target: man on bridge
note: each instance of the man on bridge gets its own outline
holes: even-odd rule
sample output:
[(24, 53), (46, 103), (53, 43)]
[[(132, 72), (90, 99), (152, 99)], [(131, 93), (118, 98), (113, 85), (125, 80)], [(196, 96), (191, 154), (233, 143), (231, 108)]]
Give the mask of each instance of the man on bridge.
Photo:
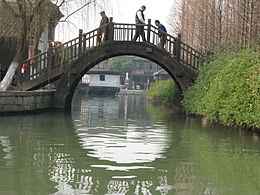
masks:
[(158, 47), (162, 49), (164, 49), (164, 46), (166, 42), (167, 36), (167, 31), (164, 25), (161, 24), (159, 20), (155, 20), (155, 24), (158, 28), (158, 35), (160, 39), (159, 44), (158, 42)]
[(143, 26), (145, 23), (145, 17), (143, 12), (146, 10), (146, 7), (143, 5), (136, 13), (135, 21), (137, 25), (136, 26), (136, 31), (135, 35), (133, 39), (133, 41), (136, 41), (139, 36), (141, 35), (142, 38), (145, 43), (146, 41), (144, 30), (144, 26)]
[(108, 25), (107, 25), (109, 22), (109, 18), (106, 16), (105, 11), (101, 11), (103, 12), (100, 12), (102, 18), (100, 23), (100, 27), (98, 28), (100, 28), (98, 32), (98, 38), (97, 42), (99, 43), (103, 43), (108, 40)]

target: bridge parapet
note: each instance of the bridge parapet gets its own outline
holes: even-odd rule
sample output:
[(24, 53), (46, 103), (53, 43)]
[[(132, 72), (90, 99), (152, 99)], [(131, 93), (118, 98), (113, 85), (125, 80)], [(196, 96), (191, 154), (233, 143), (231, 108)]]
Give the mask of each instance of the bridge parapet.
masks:
[[(84, 34), (81, 29), (78, 37), (67, 42), (56, 46), (50, 46), (47, 52), (41, 53), (23, 62), (18, 70), (18, 86), (23, 90), (29, 90), (36, 89), (61, 77), (67, 67), (89, 50), (100, 45), (98, 41), (99, 28)], [(131, 42), (133, 38), (137, 26), (144, 26), (144, 30), (147, 38), (146, 44), (157, 46), (159, 42), (159, 29), (151, 24), (150, 18), (147, 25), (137, 24), (114, 23), (111, 17), (110, 22), (107, 24), (108, 28), (108, 40), (104, 43), (100, 44), (108, 44), (112, 42)], [(163, 52), (174, 57), (177, 62), (195, 71), (198, 69), (201, 63), (202, 54), (193, 48), (181, 41), (181, 36), (175, 37), (168, 34)], [(23, 75), (20, 70), (26, 65)], [(140, 37), (136, 42), (141, 42)]]

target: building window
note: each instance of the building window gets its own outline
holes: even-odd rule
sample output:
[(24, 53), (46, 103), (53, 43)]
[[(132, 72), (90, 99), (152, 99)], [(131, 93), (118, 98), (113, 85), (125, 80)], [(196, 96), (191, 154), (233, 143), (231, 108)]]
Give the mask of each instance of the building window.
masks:
[(144, 65), (142, 64), (140, 64), (140, 70), (143, 70), (144, 69)]
[(150, 64), (150, 70), (153, 70), (153, 66), (154, 65)]
[(105, 75), (100, 75), (100, 81), (105, 81)]

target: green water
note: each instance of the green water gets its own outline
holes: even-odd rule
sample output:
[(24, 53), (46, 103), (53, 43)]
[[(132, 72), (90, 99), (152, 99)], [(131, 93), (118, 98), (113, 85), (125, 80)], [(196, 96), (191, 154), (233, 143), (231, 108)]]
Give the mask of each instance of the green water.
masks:
[(207, 126), (203, 125), (198, 121), (173, 112), (164, 107), (151, 105), (144, 97), (136, 96), (123, 96), (115, 98), (100, 97), (90, 98), (81, 98), (77, 96), (74, 100), (72, 114), (66, 114), (59, 112), (51, 112), (31, 115), (0, 117), (0, 194), (23, 194), (27, 195), (48, 194), (62, 195), (73, 194), (105, 194), (109, 195), (138, 194), (178, 194), (182, 195), (205, 194), (233, 194), (258, 195), (260, 191), (260, 137), (246, 132), (215, 125)]

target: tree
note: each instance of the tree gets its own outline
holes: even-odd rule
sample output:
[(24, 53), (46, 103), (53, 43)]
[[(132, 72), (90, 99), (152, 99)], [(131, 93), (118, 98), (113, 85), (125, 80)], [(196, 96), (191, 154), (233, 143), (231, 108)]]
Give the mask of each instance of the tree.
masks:
[[(40, 37), (43, 31), (47, 24), (53, 17), (51, 14), (52, 12), (45, 11), (46, 4), (50, 4), (52, 0), (12, 0), (13, 1), (5, 0), (0, 0), (0, 5), (4, 9), (8, 11), (9, 16), (5, 22), (12, 24), (11, 31), (17, 31), (18, 35), (16, 36), (15, 45), (15, 53), (9, 67), (7, 72), (0, 84), (0, 90), (7, 90), (11, 85), (16, 71), (20, 63), (27, 58), (33, 57), (36, 54)], [(95, 4), (97, 0), (53, 0), (57, 8), (65, 9), (74, 2), (73, 7), (74, 8), (72, 12), (67, 12), (66, 16), (63, 22), (67, 22), (68, 18), (89, 5)], [(20, 25), (18, 29), (16, 25)], [(0, 20), (2, 19), (0, 13)], [(26, 51), (29, 50), (29, 53)], [(99, 0), (104, 1), (106, 0)]]
[(10, 65), (6, 75), (0, 84), (0, 89), (6, 90), (9, 86), (10, 87), (17, 68), (19, 64), (23, 59), (24, 54), (26, 46), (27, 44), (28, 46), (29, 35), (33, 36), (34, 32), (34, 31), (29, 29), (32, 28), (33, 30), (33, 25), (37, 25), (40, 18), (35, 17), (40, 15), (39, 14), (43, 3), (44, 3), (45, 0), (35, 0), (33, 4), (30, 0), (29, 3), (24, 0), (16, 0), (16, 2), (13, 2), (5, 0), (1, 0), (2, 8), (2, 9), (6, 9), (8, 10), (10, 15), (9, 19), (10, 21), (8, 22), (12, 22), (16, 20), (17, 24), (21, 24), (19, 26), (19, 30), (17, 29), (15, 24), (13, 24), (13, 29), (10, 30), (14, 31), (18, 31), (18, 33), (16, 41), (16, 52), (13, 59), (12, 63)]
[(109, 70), (121, 72), (125, 73), (130, 72), (132, 72), (134, 68), (134, 64), (131, 58), (132, 57), (126, 56), (119, 56), (121, 57), (116, 57), (109, 59), (108, 64), (107, 66)]
[(174, 6), (170, 15), (170, 23), (174, 25), (172, 29), (177, 33), (182, 33), (182, 39), (188, 44), (203, 52), (212, 52), (217, 49), (219, 45), (223, 45), (223, 42), (230, 46), (235, 45), (240, 45), (245, 48), (251, 47), (255, 43), (260, 44), (259, 34), (260, 26), (260, 17), (259, 13), (260, 5), (260, 0), (180, 0), (178, 10)]

